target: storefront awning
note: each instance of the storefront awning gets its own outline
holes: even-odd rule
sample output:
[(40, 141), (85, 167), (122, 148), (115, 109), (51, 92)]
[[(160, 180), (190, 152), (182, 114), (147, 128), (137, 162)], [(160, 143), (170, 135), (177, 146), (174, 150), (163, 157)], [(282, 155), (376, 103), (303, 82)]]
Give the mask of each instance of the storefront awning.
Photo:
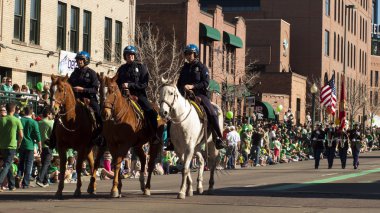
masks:
[(220, 94), (221, 94), (221, 91), (220, 86), (216, 81), (211, 79), (209, 82), (209, 86), (208, 90), (212, 92), (216, 92)]
[(243, 43), (241, 39), (241, 38), (238, 37), (232, 34), (225, 32), (223, 32), (223, 42), (227, 44), (229, 44), (236, 47), (237, 48), (241, 48), (243, 47)]
[(275, 112), (272, 106), (268, 103), (267, 102), (255, 101), (255, 112), (258, 113), (262, 114), (262, 117), (266, 119), (275, 120)]
[(206, 37), (214, 40), (219, 41), (221, 40), (221, 36), (220, 32), (216, 29), (210, 26), (200, 23), (200, 36)]

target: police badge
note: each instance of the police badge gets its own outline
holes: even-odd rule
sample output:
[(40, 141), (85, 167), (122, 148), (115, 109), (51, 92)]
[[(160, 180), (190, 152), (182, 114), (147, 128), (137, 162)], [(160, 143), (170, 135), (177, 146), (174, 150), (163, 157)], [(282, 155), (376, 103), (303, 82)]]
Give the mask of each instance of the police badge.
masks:
[(139, 70), (136, 66), (135, 71), (136, 72), (137, 72), (138, 74)]
[(87, 72), (85, 76), (87, 78), (89, 78), (90, 74)]

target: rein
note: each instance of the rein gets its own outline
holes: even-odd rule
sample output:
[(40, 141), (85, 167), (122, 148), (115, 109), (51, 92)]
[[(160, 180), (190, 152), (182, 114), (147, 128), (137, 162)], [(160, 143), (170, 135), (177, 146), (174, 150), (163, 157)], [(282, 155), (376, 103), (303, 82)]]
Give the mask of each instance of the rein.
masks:
[[(58, 112), (55, 116), (56, 116), (56, 120), (60, 121), (58, 123), (66, 130), (70, 132), (74, 132), (77, 130), (75, 129), (70, 129), (65, 126), (62, 120), (62, 117), (67, 115), (70, 112), (75, 109), (76, 105), (76, 102), (73, 107), (72, 107), (68, 110), (67, 110), (63, 113)], [(59, 105), (60, 109), (64, 108), (66, 97), (67, 95), (65, 87), (64, 90), (64, 94), (63, 101), (55, 100), (54, 94), (52, 99), (55, 103), (56, 101)]]
[[(116, 121), (114, 122), (120, 121), (123, 116), (127, 113), (128, 113), (128, 108), (122, 108), (115, 116), (115, 106), (117, 102), (117, 96), (115, 92), (114, 95), (114, 100), (112, 104), (111, 104), (108, 102), (104, 102), (104, 108), (109, 109), (110, 109), (112, 113), (112, 118), (110, 119)], [(130, 104), (130, 102), (128, 102), (129, 107), (131, 107)], [(112, 106), (109, 106), (110, 105)]]

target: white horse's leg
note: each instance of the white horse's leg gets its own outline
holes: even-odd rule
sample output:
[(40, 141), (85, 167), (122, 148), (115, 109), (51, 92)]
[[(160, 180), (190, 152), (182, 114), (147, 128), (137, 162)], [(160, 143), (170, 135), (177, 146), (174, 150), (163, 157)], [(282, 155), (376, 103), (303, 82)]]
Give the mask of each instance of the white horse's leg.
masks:
[(202, 194), (203, 192), (203, 180), (204, 166), (205, 162), (203, 157), (201, 153), (202, 152), (197, 152), (196, 154), (198, 158), (199, 162), (198, 176), (197, 181), (197, 192), (198, 194)]
[(212, 142), (208, 144), (209, 152), (208, 163), (208, 167), (210, 170), (210, 174), (209, 185), (208, 194), (213, 194), (214, 192), (214, 177), (216, 166), (216, 160), (218, 155), (218, 151), (215, 147), (214, 143)]
[(177, 197), (177, 198), (181, 199), (185, 199), (186, 196), (185, 193), (187, 189), (187, 178), (190, 172), (190, 162), (191, 162), (194, 150), (195, 149), (190, 147), (185, 151), (184, 158), (184, 162), (182, 174), (182, 181), (180, 191)]

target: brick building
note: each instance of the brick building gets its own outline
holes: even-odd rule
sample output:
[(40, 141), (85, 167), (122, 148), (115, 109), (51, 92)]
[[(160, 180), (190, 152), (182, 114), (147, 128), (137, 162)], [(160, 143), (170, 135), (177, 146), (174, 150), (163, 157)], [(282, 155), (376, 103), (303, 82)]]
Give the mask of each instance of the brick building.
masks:
[[(308, 77), (308, 92), (311, 83), (320, 83), (323, 79), (324, 74), (327, 73), (330, 79), (334, 71), (336, 74), (336, 86), (340, 85), (341, 77), (345, 69), (345, 76), (346, 88), (348, 100), (355, 90), (359, 90), (362, 96), (368, 94), (368, 83), (371, 49), (371, 38), (370, 34), (372, 11), (372, 2), (369, 0), (280, 0), (253, 0), (248, 2), (240, 0), (236, 1), (230, 0), (203, 0), (201, 6), (205, 6), (215, 3), (220, 4), (224, 9), (224, 13), (229, 17), (233, 17), (238, 14), (242, 16), (246, 19), (247, 27), (247, 31), (251, 30), (249, 20), (254, 19), (281, 19), (290, 24), (290, 65), (292, 72)], [(360, 116), (357, 112), (355, 120), (360, 120)], [(337, 87), (337, 95), (339, 96), (340, 87)], [(247, 40), (247, 48), (250, 48), (249, 40)], [(346, 30), (346, 41), (344, 41), (345, 28)], [(310, 103), (311, 99), (306, 100)]]
[(243, 17), (237, 17), (231, 22), (225, 21), (221, 6), (217, 6), (210, 8), (207, 12), (201, 10), (198, 0), (159, 0), (155, 1), (143, 0), (137, 1), (136, 12), (136, 19), (142, 23), (149, 22), (158, 27), (162, 35), (172, 35), (174, 30), (179, 44), (184, 47), (187, 44), (193, 43), (199, 46), (200, 52), (200, 61), (206, 65), (209, 69), (211, 79), (210, 84), (214, 85), (220, 93), (213, 93), (212, 100), (222, 107), (224, 111), (231, 110), (235, 112), (235, 115), (243, 115), (244, 97), (238, 91), (239, 86), (245, 73), (245, 48), (246, 26)]
[(34, 85), (38, 82), (49, 83), (51, 73), (58, 74), (58, 63), (60, 50), (75, 52), (86, 50), (91, 54), (91, 62), (90, 67), (99, 72), (104, 72), (114, 68), (120, 64), (123, 47), (132, 42), (134, 37), (135, 15), (135, 0), (111, 0), (107, 1), (95, 0), (90, 2), (79, 0), (63, 0), (59, 1), (53, 0), (16, 0), (10, 1), (0, 0), (0, 75), (12, 77), (13, 83)]

